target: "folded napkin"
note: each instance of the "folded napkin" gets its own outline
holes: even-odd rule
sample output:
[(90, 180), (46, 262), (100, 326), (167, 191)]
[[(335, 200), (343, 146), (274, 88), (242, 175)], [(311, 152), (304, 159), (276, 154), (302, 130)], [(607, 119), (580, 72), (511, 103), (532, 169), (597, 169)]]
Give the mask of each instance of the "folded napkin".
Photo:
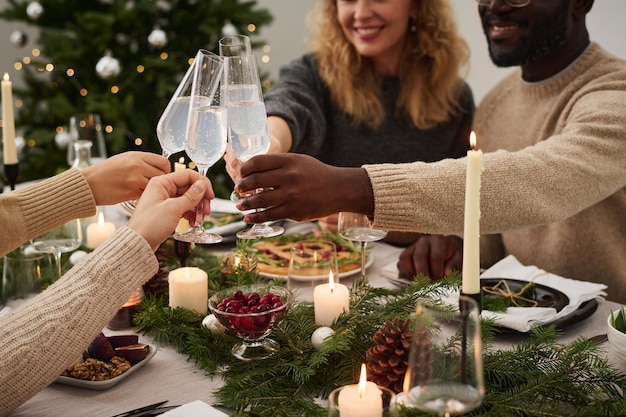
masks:
[(545, 271), (535, 266), (523, 266), (514, 256), (509, 255), (481, 274), (481, 278), (506, 278), (524, 281), (531, 281), (560, 291), (568, 297), (570, 303), (558, 312), (554, 308), (544, 307), (509, 307), (506, 312), (499, 312), (483, 311), (482, 316), (495, 319), (499, 325), (522, 332), (528, 332), (533, 325), (544, 324), (568, 315), (578, 309), (581, 304), (592, 299), (606, 296), (607, 285), (561, 277)]
[[(565, 278), (545, 271), (535, 266), (523, 266), (514, 256), (509, 255), (481, 274), (481, 278), (506, 278), (524, 281), (531, 281), (560, 291), (568, 297), (570, 303), (559, 312), (550, 307), (509, 307), (506, 312), (492, 312), (485, 309), (482, 313), (482, 317), (494, 319), (498, 325), (522, 332), (528, 332), (533, 325), (540, 325), (556, 320), (569, 314), (578, 309), (583, 303), (592, 299), (606, 296), (607, 285)], [(398, 277), (397, 261), (393, 261), (382, 268), (380, 272), (382, 276), (393, 279)], [(458, 303), (458, 294), (452, 293), (446, 299), (453, 304)]]
[(161, 414), (161, 416), (166, 417), (227, 417), (227, 414), (220, 411), (200, 400), (198, 400), (188, 403), (174, 409)]

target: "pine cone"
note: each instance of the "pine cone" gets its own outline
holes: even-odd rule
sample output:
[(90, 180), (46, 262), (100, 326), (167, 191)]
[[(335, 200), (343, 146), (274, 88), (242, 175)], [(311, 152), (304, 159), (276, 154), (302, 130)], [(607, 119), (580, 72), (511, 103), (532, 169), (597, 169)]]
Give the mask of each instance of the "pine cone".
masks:
[(168, 277), (169, 269), (167, 263), (167, 257), (165, 245), (161, 245), (155, 253), (159, 264), (159, 270), (154, 276), (143, 285), (143, 290), (145, 295), (162, 296), (168, 289)]
[(397, 393), (402, 392), (404, 378), (407, 368), (412, 337), (410, 320), (397, 319), (385, 324), (385, 326), (376, 332), (373, 337), (375, 345), (366, 352), (367, 368), (368, 379)]

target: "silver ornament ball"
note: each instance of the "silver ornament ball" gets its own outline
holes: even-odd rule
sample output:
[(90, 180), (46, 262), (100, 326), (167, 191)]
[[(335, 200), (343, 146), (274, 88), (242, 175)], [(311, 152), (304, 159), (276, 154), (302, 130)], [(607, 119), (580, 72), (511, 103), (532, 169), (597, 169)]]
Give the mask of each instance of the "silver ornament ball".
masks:
[(19, 47), (23, 47), (26, 43), (28, 39), (28, 36), (21, 30), (16, 30), (10, 34), (10, 41), (14, 46)]
[(39, 18), (42, 15), (44, 10), (42, 5), (36, 1), (32, 1), (34, 2), (29, 3), (26, 10), (27, 14), (30, 18), (35, 20)]
[(64, 130), (56, 134), (54, 140), (55, 138), (55, 143), (58, 149), (66, 149), (72, 138), (71, 137), (70, 133)]
[(162, 30), (157, 28), (152, 31), (148, 37), (148, 42), (153, 46), (160, 49), (164, 47), (167, 43), (168, 41), (167, 34)]
[(104, 79), (108, 79), (116, 76), (120, 74), (121, 70), (121, 66), (120, 61), (108, 54), (107, 54), (98, 61), (96, 65), (96, 72), (100, 77)]
[(333, 329), (329, 327), (320, 327), (314, 331), (311, 337), (311, 342), (314, 348), (318, 351), (324, 344), (326, 339), (334, 333)]
[(227, 22), (222, 28), (222, 32), (223, 36), (233, 36), (238, 35), (238, 32), (236, 27), (230, 22)]

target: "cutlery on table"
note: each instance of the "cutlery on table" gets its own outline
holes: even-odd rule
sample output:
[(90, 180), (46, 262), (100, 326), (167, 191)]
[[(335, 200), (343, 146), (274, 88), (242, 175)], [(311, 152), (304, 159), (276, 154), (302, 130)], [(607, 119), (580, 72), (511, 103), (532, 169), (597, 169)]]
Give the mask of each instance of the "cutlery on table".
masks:
[(166, 400), (157, 403), (142, 407), (132, 410), (128, 411), (112, 416), (113, 417), (131, 417), (129, 416), (137, 417), (138, 415), (142, 415), (142, 412), (143, 413), (154, 410), (160, 407), (168, 402), (168, 400)]

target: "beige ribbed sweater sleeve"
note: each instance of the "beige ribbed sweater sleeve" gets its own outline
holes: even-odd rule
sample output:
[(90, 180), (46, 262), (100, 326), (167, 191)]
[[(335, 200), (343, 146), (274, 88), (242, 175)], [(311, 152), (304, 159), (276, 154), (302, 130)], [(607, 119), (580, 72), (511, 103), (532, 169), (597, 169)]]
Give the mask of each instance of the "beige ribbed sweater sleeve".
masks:
[(0, 241), (0, 256), (4, 255), (30, 239), (37, 236), (72, 219), (94, 216), (96, 209), (95, 201), (88, 184), (81, 172), (75, 169), (71, 169), (58, 175), (36, 183), (26, 188), (0, 195), (0, 230), (2, 234)]
[(42, 293), (27, 302), (7, 316), (0, 318), (0, 417), (5, 415), (52, 382), (66, 367), (80, 358), (83, 351), (114, 315), (134, 290), (155, 274), (158, 269), (158, 263), (149, 245), (143, 238), (126, 226), (117, 230), (113, 236)]

